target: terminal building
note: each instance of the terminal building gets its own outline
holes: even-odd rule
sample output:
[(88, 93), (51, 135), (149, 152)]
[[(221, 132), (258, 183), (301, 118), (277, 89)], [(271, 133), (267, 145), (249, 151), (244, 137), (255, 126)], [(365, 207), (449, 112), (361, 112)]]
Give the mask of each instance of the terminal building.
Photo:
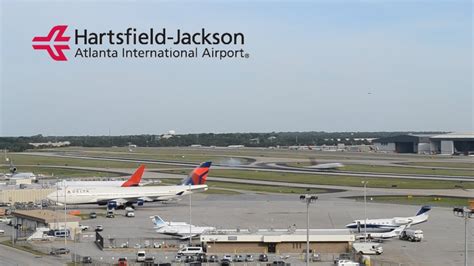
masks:
[[(283, 253), (301, 253), (305, 251), (307, 237), (305, 228), (302, 230), (298, 229), (294, 230), (284, 229), (270, 229), (268, 230), (257, 230), (255, 233), (248, 230), (225, 230), (208, 233), (201, 235), (200, 239), (207, 252), (214, 253), (274, 253), (278, 254)], [(310, 249), (314, 253), (324, 254), (329, 253), (345, 253), (351, 250), (352, 244), (355, 240), (355, 236), (345, 229), (310, 229), (309, 235), (310, 245)]]
[(469, 133), (459, 133), (437, 134), (407, 134), (377, 139), (373, 141), (375, 150), (380, 151), (402, 153), (432, 154), (455, 155), (467, 155), (474, 154), (474, 132)]

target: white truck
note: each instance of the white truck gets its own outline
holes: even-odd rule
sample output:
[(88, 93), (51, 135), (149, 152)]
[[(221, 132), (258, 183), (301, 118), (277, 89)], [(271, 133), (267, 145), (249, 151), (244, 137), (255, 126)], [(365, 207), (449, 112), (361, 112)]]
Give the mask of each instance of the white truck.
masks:
[(357, 254), (372, 255), (379, 255), (383, 253), (383, 248), (380, 244), (371, 242), (361, 242), (357, 243), (353, 243), (353, 248)]
[(131, 207), (126, 207), (125, 210), (125, 216), (128, 217), (135, 217), (134, 209)]
[(339, 260), (336, 265), (339, 266), (359, 266), (360, 264), (356, 262), (349, 260)]
[(402, 231), (399, 236), (400, 241), (401, 240), (405, 240), (413, 242), (419, 242), (424, 239), (423, 231), (421, 230), (416, 230), (409, 229)]

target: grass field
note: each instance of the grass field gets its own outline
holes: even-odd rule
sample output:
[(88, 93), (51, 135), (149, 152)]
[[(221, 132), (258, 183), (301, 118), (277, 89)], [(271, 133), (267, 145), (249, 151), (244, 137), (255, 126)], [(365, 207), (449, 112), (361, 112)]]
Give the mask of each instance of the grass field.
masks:
[(411, 162), (403, 163), (401, 164), (408, 165), (419, 166), (438, 167), (460, 168), (464, 168), (471, 169), (471, 171), (474, 170), (474, 158), (472, 163), (451, 162)]
[[(209, 186), (209, 190), (205, 193), (218, 194), (214, 191), (220, 190), (218, 191), (231, 191), (237, 193), (233, 190), (241, 190), (258, 192), (275, 193), (284, 193), (297, 194), (308, 193), (307, 189), (302, 188), (288, 187), (271, 186), (263, 185), (256, 185), (235, 183), (227, 182), (213, 181), (209, 181), (205, 183)], [(170, 185), (171, 184), (176, 184), (177, 180), (175, 179), (160, 179), (162, 182), (162, 184)], [(319, 189), (312, 189), (308, 192), (315, 193), (326, 193), (330, 192), (329, 190)]]
[[(367, 198), (368, 202), (391, 203), (398, 204), (415, 205), (419, 205), (440, 206), (445, 207), (468, 206), (468, 199), (466, 198), (449, 197), (429, 196), (371, 196)], [(363, 197), (351, 197), (359, 201), (363, 201)]]
[[(9, 154), (8, 156), (10, 157), (15, 165), (39, 165), (37, 166), (45, 165), (68, 166), (92, 167), (107, 168), (137, 168), (141, 163), (99, 160), (82, 159), (72, 158), (51, 157), (45, 156), (39, 156), (19, 154)], [(175, 168), (180, 166), (176, 166), (164, 164), (148, 163), (146, 168)]]
[[(466, 169), (467, 170), (460, 170), (438, 169), (422, 168), (408, 167), (386, 166), (373, 165), (351, 164), (347, 164), (339, 171), (358, 172), (385, 173), (403, 174), (424, 175), (429, 175), (452, 176), (474, 176), (474, 171)], [(288, 166), (299, 167), (303, 167), (311, 165), (305, 162), (301, 162), (299, 163), (287, 163)]]
[[(462, 187), (463, 188), (474, 188), (474, 182), (460, 182), (452, 181), (430, 180), (413, 179), (393, 178), (384, 178), (366, 177), (368, 178), (349, 176), (316, 175), (310, 174), (288, 173), (261, 171), (254, 170), (250, 171), (246, 170), (217, 170), (211, 170), (209, 176), (214, 177), (235, 178), (239, 179), (258, 180), (285, 182), (325, 185), (343, 186), (362, 187), (361, 181), (365, 180), (369, 181), (368, 187), (381, 188), (419, 189), (445, 189)], [(170, 170), (161, 172), (184, 174), (188, 171), (180, 170)]]
[[(92, 171), (81, 170), (71, 169), (58, 168), (38, 167), (19, 167), (18, 172), (31, 172), (37, 175), (52, 176), (61, 178), (65, 178), (72, 177), (70, 178), (83, 177), (117, 177), (122, 175), (115, 173)], [(0, 167), (0, 173), (7, 173), (10, 169), (7, 167)]]

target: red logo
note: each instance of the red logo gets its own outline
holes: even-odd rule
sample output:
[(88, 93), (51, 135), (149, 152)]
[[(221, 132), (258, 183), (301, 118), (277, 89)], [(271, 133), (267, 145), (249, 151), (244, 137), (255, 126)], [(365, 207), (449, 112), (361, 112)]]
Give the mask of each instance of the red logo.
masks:
[(42, 43), (40, 44), (32, 44), (33, 49), (38, 50), (46, 50), (52, 59), (56, 61), (68, 61), (63, 51), (64, 50), (69, 50), (70, 48), (67, 43), (71, 37), (63, 36), (68, 26), (66, 25), (55, 25), (50, 31), (47, 36), (37, 36), (32, 39), (33, 43)]

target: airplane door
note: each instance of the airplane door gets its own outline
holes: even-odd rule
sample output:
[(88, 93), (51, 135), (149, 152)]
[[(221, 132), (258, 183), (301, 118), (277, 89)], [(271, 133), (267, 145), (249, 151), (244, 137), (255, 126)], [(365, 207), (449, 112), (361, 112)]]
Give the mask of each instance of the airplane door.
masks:
[(268, 253), (275, 253), (276, 251), (276, 243), (269, 243), (268, 246)]

